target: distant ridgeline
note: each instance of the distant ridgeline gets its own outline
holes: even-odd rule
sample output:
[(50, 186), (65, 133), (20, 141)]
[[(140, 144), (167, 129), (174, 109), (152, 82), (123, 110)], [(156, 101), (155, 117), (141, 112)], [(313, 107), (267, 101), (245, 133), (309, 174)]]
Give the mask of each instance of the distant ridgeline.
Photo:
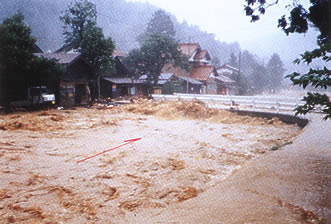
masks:
[[(137, 36), (144, 31), (150, 18), (157, 8), (147, 3), (139, 3), (127, 2), (123, 0), (116, 0), (108, 1), (94, 1), (97, 7), (99, 25), (103, 28), (105, 34), (111, 36), (116, 42), (116, 47), (128, 52), (134, 48), (138, 47)], [(27, 25), (32, 26), (33, 34), (38, 40), (38, 45), (45, 51), (53, 51), (61, 47), (63, 43), (62, 24), (59, 17), (71, 2), (67, 0), (46, 1), (32, 0), (27, 1), (17, 0), (0, 1), (0, 23), (6, 18), (15, 14), (19, 9), (24, 14)], [(185, 22), (179, 23), (173, 15), (170, 15), (174, 24), (177, 33), (176, 38), (180, 42), (198, 42), (203, 48), (207, 49), (214, 58), (219, 58), (223, 64), (228, 60), (231, 53), (239, 51), (239, 44), (235, 43), (229, 44), (215, 40), (213, 35), (201, 31), (199, 27), (189, 25)]]
[[(98, 23), (103, 29), (106, 36), (110, 36), (116, 41), (116, 48), (120, 49), (127, 53), (131, 50), (138, 47), (137, 37), (144, 32), (152, 15), (158, 8), (147, 3), (131, 2), (127, 2), (124, 0), (100, 0), (92, 2), (96, 3), (98, 15), (97, 14)], [(44, 52), (58, 50), (63, 44), (64, 38), (62, 34), (62, 24), (59, 17), (72, 1), (68, 0), (58, 0), (54, 1), (46, 0), (2, 0), (0, 3), (0, 23), (6, 18), (15, 14), (19, 9), (24, 14), (26, 23), (32, 28), (32, 33), (38, 39), (37, 44)], [(215, 66), (217, 67), (225, 63), (229, 63), (232, 53), (236, 55), (238, 61), (240, 47), (237, 42), (227, 43), (216, 40), (213, 34), (201, 31), (199, 27), (189, 25), (185, 22), (179, 23), (174, 15), (170, 15), (176, 31), (176, 38), (179, 42), (186, 43), (199, 43), (202, 48), (208, 50)], [(251, 76), (256, 64), (262, 65), (267, 58), (261, 59), (252, 52), (242, 50), (241, 67), (242, 73), (246, 76)], [(307, 69), (301, 65), (293, 65), (294, 58), (288, 61), (283, 61), (288, 73), (297, 70)]]

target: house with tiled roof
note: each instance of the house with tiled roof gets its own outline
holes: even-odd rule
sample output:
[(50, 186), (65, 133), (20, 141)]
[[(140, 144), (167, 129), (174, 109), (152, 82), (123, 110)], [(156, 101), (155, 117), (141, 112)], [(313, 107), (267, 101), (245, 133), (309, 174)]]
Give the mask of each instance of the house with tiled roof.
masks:
[[(167, 84), (173, 85), (174, 89), (175, 89), (174, 92), (179, 93), (186, 93), (199, 94), (202, 84), (201, 82), (191, 78), (182, 76), (177, 76), (172, 73), (161, 73), (158, 80), (157, 86), (158, 87), (154, 89), (153, 93), (156, 94), (160, 94), (164, 93), (164, 89)], [(143, 83), (145, 83), (147, 79), (147, 75), (144, 75), (139, 78), (139, 81), (143, 81)]]
[(236, 95), (238, 90), (237, 87), (236, 82), (230, 78), (226, 76), (222, 75), (219, 74), (215, 79), (218, 86), (218, 94), (225, 95)]
[(199, 66), (194, 66), (190, 75), (190, 78), (197, 80), (203, 83), (202, 89), (201, 89), (200, 93), (205, 94), (216, 94), (218, 93), (217, 88), (218, 90), (217, 84), (215, 80), (216, 75), (217, 77), (217, 72), (214, 66), (210, 65), (197, 65)]
[(101, 81), (101, 96), (106, 97), (114, 98), (126, 96), (143, 95), (143, 86), (144, 82), (140, 80), (133, 79), (129, 66), (125, 62), (125, 58), (129, 55), (123, 51), (119, 49), (115, 48), (112, 54), (114, 61), (114, 68), (109, 72), (105, 74)]
[(239, 69), (234, 67), (227, 64), (224, 64), (218, 68), (217, 71), (218, 73), (226, 76), (229, 77), (234, 73), (239, 73)]
[(35, 53), (34, 55), (39, 57), (43, 57), (49, 59), (55, 59), (58, 64), (62, 65), (64, 70), (64, 74), (59, 80), (59, 87), (56, 93), (57, 105), (65, 107), (71, 107), (75, 105), (88, 104), (91, 99), (91, 93), (89, 84), (93, 82), (93, 72), (91, 67), (88, 62), (85, 61), (79, 53)]
[(193, 69), (191, 73), (190, 78), (200, 81), (205, 81), (209, 79), (210, 78), (215, 78), (217, 76), (217, 72), (214, 66), (210, 65), (204, 65), (202, 66), (198, 66), (194, 68)]
[(199, 44), (197, 43), (180, 43), (179, 46), (180, 51), (185, 55), (189, 57), (189, 62), (195, 65), (202, 64), (211, 64), (211, 58), (207, 50), (202, 50)]
[(59, 64), (68, 66), (69, 65), (73, 63), (81, 57), (81, 54), (77, 53), (35, 53), (34, 55), (39, 57), (43, 57), (49, 59), (55, 59)]
[(197, 43), (180, 43), (179, 46), (179, 48), (182, 53), (190, 58), (190, 61), (194, 59), (194, 57), (200, 48), (200, 45)]
[(162, 70), (163, 73), (172, 73), (177, 76), (189, 77), (190, 75), (190, 73), (183, 69), (178, 66), (176, 67), (171, 64), (165, 64)]
[[(168, 64), (164, 66), (163, 71), (164, 72), (172, 73), (178, 76), (184, 77), (199, 81), (203, 84), (199, 93), (206, 94), (235, 94), (236, 85), (234, 80), (233, 80), (228, 76), (220, 75), (216, 69), (211, 62), (211, 57), (208, 51), (201, 48), (198, 43), (180, 43), (179, 46), (180, 51), (189, 58), (190, 63), (193, 70), (189, 73), (184, 70), (177, 67), (173, 67), (172, 65)], [(219, 69), (233, 69), (225, 67)]]
[(240, 73), (239, 69), (234, 67), (227, 64), (224, 64), (218, 68), (217, 71), (218, 75), (219, 75), (217, 79), (222, 85), (225, 88), (222, 88), (221, 93), (224, 94), (228, 95), (229, 94), (233, 95), (238, 94), (238, 88), (235, 81), (232, 79), (230, 78), (232, 78)]
[[(140, 91), (142, 85), (141, 81), (130, 79), (131, 76), (129, 70), (122, 59), (126, 58), (128, 56), (125, 52), (117, 48), (115, 48), (112, 54), (114, 62), (114, 68), (108, 72), (103, 74), (103, 78), (100, 81), (100, 95), (107, 98), (109, 97), (114, 98), (122, 96), (135, 95)], [(64, 46), (55, 52), (59, 52), (57, 53), (63, 52), (67, 53), (71, 52), (72, 53), (76, 51), (69, 46)]]
[[(180, 77), (184, 78), (188, 80), (195, 80), (199, 82), (200, 83), (199, 87), (206, 89), (206, 87), (204, 83), (205, 81), (201, 82), (193, 77), (192, 76), (193, 73), (196, 74), (200, 71), (204, 69), (203, 68), (199, 69), (200, 66), (203, 66), (210, 65), (210, 62), (211, 58), (207, 50), (202, 50), (199, 43), (180, 43), (179, 45), (179, 49), (183, 54), (187, 56), (190, 64), (191, 64), (192, 68), (192, 72), (188, 72), (183, 69), (179, 67), (175, 67), (171, 64), (167, 64), (163, 67), (162, 72), (167, 73), (171, 73), (178, 77)], [(192, 86), (190, 87), (186, 87), (186, 92), (189, 93), (200, 93), (202, 89), (198, 90), (197, 89), (198, 86), (192, 83), (187, 83), (187, 86)]]
[[(189, 58), (189, 63), (190, 63), (192, 67), (197, 67), (201, 65), (211, 65), (211, 58), (207, 50), (202, 50), (199, 44), (197, 43), (180, 43), (179, 46), (179, 50), (185, 55)], [(170, 64), (166, 64), (163, 69), (162, 71), (165, 72), (171, 72), (178, 76), (186, 76), (186, 78), (189, 74), (184, 70), (178, 67), (174, 67)]]
[(194, 62), (198, 62), (204, 64), (210, 64), (211, 58), (208, 51), (206, 50), (200, 50), (194, 57)]

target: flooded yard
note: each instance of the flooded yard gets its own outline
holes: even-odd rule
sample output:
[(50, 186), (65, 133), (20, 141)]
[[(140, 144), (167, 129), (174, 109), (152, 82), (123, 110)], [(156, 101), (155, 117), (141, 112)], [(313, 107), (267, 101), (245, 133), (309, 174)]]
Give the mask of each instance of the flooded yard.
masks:
[[(270, 120), (239, 116), (227, 111), (209, 109), (202, 103), (197, 101), (189, 102), (176, 101), (170, 102), (156, 102), (145, 100), (139, 100), (134, 103), (125, 106), (109, 108), (80, 108), (73, 110), (56, 110), (28, 113), (18, 113), (0, 116), (0, 218), (0, 222), (51, 223), (126, 223), (126, 217), (145, 212), (145, 208), (167, 209), (170, 205), (188, 200), (214, 187), (249, 162), (268, 153), (273, 153), (270, 149), (281, 144), (289, 143), (302, 131), (298, 126), (285, 124), (276, 119)], [(79, 163), (77, 161), (123, 144), (126, 139), (142, 138), (140, 140)]]

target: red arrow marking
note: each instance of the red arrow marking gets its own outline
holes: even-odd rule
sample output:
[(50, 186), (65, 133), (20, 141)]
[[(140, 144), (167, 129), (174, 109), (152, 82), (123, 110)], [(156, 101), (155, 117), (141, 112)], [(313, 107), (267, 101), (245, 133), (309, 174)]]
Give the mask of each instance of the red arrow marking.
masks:
[(134, 139), (126, 140), (123, 142), (134, 142), (142, 139), (140, 138), (136, 138)]
[(123, 144), (118, 146), (105, 151), (99, 153), (94, 155), (78, 161), (75, 163), (79, 163), (92, 158), (100, 155), (105, 153), (119, 148), (124, 146), (135, 142), (136, 141), (141, 140), (141, 138), (138, 138), (134, 139), (126, 140), (123, 142), (127, 142)]

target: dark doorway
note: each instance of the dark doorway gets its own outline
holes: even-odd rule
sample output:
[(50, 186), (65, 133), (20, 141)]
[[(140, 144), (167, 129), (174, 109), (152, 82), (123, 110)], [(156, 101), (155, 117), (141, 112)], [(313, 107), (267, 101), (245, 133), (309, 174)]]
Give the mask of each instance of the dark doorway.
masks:
[(82, 104), (82, 100), (85, 95), (85, 85), (83, 84), (76, 84), (75, 87), (75, 104)]

